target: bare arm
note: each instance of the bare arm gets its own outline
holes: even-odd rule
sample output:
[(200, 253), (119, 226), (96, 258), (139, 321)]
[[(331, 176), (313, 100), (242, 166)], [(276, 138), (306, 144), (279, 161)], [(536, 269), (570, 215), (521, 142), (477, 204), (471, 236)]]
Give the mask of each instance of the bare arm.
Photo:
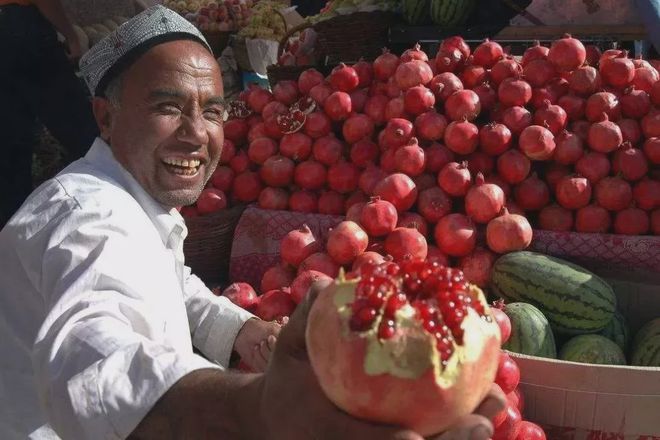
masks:
[(166, 392), (128, 438), (134, 440), (148, 439), (173, 440), (181, 438), (220, 438), (229, 440), (240, 439), (266, 439), (266, 433), (258, 431), (264, 426), (257, 418), (262, 385), (262, 375), (236, 374), (212, 369), (195, 371), (185, 376)]

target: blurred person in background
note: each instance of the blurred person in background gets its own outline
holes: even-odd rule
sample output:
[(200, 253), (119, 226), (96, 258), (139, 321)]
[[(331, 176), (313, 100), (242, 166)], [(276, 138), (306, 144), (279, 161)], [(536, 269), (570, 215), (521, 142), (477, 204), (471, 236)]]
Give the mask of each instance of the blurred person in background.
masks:
[[(65, 163), (70, 162), (84, 155), (98, 133), (90, 102), (86, 94), (84, 86), (75, 74), (74, 65), (82, 54), (80, 42), (72, 24), (65, 14), (60, 0), (0, 0), (0, 104), (0, 150), (3, 156), (0, 166), (0, 227), (6, 223), (33, 189), (32, 174), (32, 164), (37, 118), (66, 150)], [(58, 41), (57, 30), (65, 38), (66, 47)]]

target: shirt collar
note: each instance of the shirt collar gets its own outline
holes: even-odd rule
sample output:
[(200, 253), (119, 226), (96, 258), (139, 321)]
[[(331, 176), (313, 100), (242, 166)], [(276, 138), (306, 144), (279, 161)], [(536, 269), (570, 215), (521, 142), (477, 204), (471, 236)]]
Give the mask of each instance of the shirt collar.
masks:
[(176, 208), (166, 208), (149, 195), (139, 183), (115, 158), (109, 145), (102, 139), (97, 137), (86, 155), (85, 159), (113, 179), (134, 198), (143, 209), (158, 231), (165, 245), (171, 246), (175, 237), (180, 239), (176, 241), (183, 241), (187, 235), (187, 229), (183, 218)]

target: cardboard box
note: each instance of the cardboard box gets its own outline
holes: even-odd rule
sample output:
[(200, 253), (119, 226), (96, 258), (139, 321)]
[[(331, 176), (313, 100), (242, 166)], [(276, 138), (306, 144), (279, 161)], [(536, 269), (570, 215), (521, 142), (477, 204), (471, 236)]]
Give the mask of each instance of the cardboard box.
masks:
[[(660, 368), (592, 365), (526, 356), (513, 353), (521, 371), (521, 387), (525, 400), (525, 418), (545, 426), (548, 440), (643, 440), (660, 439)], [(633, 335), (645, 322), (660, 316), (660, 283), (641, 282), (634, 276), (611, 278), (612, 274), (602, 270), (595, 270), (609, 281), (616, 292), (620, 310), (628, 320)]]

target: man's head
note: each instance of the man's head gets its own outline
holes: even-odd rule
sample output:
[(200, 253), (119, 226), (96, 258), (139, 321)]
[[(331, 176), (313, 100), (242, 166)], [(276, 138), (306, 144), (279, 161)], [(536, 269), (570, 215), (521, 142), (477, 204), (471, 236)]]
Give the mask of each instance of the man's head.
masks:
[[(165, 206), (172, 207), (190, 204), (196, 200), (217, 164), (223, 144), (223, 118), (225, 111), (220, 68), (203, 39), (189, 33), (173, 33), (165, 30), (155, 38), (144, 37), (137, 47), (121, 57), (114, 63), (103, 64), (105, 71), (87, 80), (94, 95), (94, 113), (100, 128), (101, 137), (109, 143), (115, 157), (133, 176), (152, 197)], [(129, 39), (127, 32), (135, 29), (128, 28), (123, 37)]]

